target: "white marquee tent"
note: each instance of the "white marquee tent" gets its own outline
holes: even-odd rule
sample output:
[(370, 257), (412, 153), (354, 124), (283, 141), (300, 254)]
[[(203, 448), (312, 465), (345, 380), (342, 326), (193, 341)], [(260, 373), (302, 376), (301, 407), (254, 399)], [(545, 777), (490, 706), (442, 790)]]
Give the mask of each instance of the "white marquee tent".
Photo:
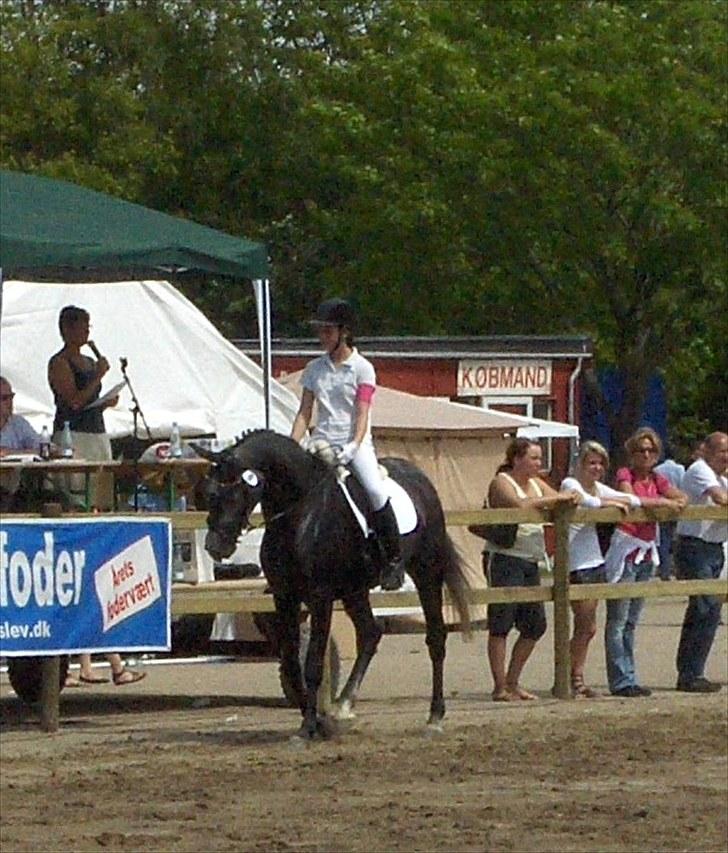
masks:
[[(122, 380), (119, 358), (128, 359), (127, 373), (154, 438), (168, 438), (173, 420), (178, 423), (183, 436), (214, 434), (223, 439), (231, 438), (247, 429), (264, 426), (263, 370), (224, 338), (210, 321), (185, 297), (167, 281), (134, 281), (80, 284), (26, 282), (9, 280), (4, 283), (2, 323), (0, 331), (0, 373), (10, 380), (16, 392), (15, 412), (26, 416), (37, 430), (52, 423), (54, 408), (46, 373), (48, 359), (63, 346), (57, 324), (60, 308), (71, 303), (84, 308), (91, 314), (91, 337), (112, 366), (101, 390), (105, 391)], [(294, 394), (271, 379), (271, 429), (288, 434), (299, 403)], [(117, 407), (105, 411), (105, 422), (111, 438), (132, 435), (133, 423), (129, 388), (123, 388)], [(139, 435), (146, 436), (140, 421)]]

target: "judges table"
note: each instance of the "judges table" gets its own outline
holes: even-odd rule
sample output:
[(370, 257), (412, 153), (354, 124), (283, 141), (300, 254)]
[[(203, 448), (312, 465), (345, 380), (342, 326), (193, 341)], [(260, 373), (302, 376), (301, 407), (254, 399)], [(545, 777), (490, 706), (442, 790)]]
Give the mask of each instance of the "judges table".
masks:
[(210, 463), (203, 459), (172, 459), (149, 462), (117, 461), (89, 461), (81, 459), (57, 459), (46, 461), (35, 461), (28, 458), (12, 457), (0, 458), (0, 487), (18, 475), (44, 478), (60, 474), (82, 474), (84, 479), (83, 505), (88, 512), (91, 508), (91, 494), (90, 483), (91, 475), (106, 472), (110, 473), (114, 480), (114, 497), (117, 504), (120, 485), (126, 484), (133, 496), (135, 482), (160, 484), (166, 493), (168, 509), (174, 508), (178, 489), (183, 484), (193, 488), (198, 481), (208, 470)]

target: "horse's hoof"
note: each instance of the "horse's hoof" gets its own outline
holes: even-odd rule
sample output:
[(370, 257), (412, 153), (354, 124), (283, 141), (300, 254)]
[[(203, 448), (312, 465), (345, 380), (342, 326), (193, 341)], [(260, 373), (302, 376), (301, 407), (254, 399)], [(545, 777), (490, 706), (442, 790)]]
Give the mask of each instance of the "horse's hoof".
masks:
[(349, 700), (345, 700), (334, 705), (331, 710), (331, 716), (338, 721), (347, 721), (356, 719), (356, 715), (353, 710), (353, 705)]
[(316, 722), (316, 735), (319, 739), (326, 740), (330, 739), (337, 734), (337, 729), (335, 721), (332, 717), (327, 716), (325, 717), (319, 717)]
[(442, 720), (436, 720), (434, 721), (428, 721), (425, 730), (425, 735), (429, 737), (439, 737), (445, 734), (443, 722)]

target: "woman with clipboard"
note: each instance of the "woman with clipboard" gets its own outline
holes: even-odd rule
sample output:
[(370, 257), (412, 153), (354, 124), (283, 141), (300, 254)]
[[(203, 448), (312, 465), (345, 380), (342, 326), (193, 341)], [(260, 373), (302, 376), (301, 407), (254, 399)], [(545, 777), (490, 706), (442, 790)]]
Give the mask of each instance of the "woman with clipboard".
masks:
[[(48, 379), (54, 398), (56, 409), (53, 428), (53, 442), (61, 446), (65, 423), (69, 423), (74, 450), (79, 457), (89, 461), (112, 460), (110, 441), (105, 429), (103, 410), (117, 404), (119, 386), (103, 397), (100, 396), (102, 381), (109, 369), (109, 363), (98, 351), (93, 341), (89, 340), (90, 318), (87, 310), (71, 305), (63, 308), (59, 316), (59, 330), (64, 343), (63, 348), (50, 358), (48, 365)], [(96, 508), (107, 509), (113, 505), (113, 479), (109, 473), (91, 475), (90, 492), (92, 505)], [(118, 653), (106, 654), (114, 684), (118, 686), (135, 683), (144, 677), (145, 673), (127, 669)], [(81, 654), (79, 679), (69, 675), (66, 681), (66, 687), (105, 683), (109, 679), (94, 672), (89, 654)], [(72, 480), (83, 475), (62, 475), (72, 493), (77, 487)], [(79, 352), (83, 346), (88, 346), (96, 356), (95, 360)]]
[[(109, 363), (89, 340), (90, 318), (87, 310), (71, 305), (63, 308), (59, 316), (59, 330), (64, 343), (64, 347), (50, 358), (48, 365), (48, 379), (53, 395), (56, 409), (53, 426), (53, 442), (61, 447), (65, 423), (69, 423), (75, 455), (90, 461), (104, 461), (112, 458), (110, 441), (106, 433), (103, 415), (104, 409), (116, 405), (119, 394), (99, 400), (102, 381), (109, 368)], [(112, 490), (99, 474), (93, 476), (91, 486), (92, 504), (98, 508), (110, 508), (112, 501)], [(96, 361), (80, 352), (82, 346), (90, 346), (96, 357)], [(76, 490), (76, 484), (71, 484), (72, 491)]]

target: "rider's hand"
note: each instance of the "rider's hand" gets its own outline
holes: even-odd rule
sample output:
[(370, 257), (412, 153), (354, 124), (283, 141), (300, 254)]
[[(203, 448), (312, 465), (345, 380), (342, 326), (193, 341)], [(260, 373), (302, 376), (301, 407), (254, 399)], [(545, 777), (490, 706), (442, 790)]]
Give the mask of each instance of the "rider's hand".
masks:
[(342, 465), (348, 465), (353, 459), (359, 449), (359, 444), (355, 441), (351, 441), (344, 445), (338, 455), (338, 462)]

